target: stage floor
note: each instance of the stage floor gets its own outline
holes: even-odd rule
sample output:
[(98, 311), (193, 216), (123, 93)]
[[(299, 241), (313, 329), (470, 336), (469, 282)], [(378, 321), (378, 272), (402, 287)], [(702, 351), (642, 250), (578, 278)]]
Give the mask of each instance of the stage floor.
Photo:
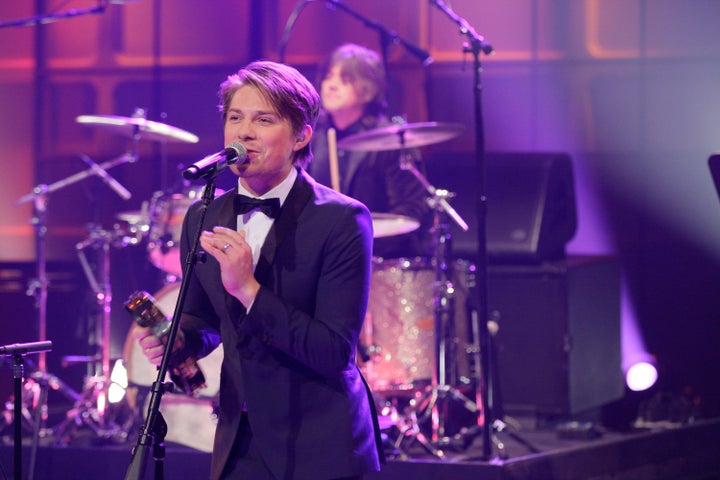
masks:
[[(391, 458), (381, 472), (368, 475), (367, 480), (521, 480), (529, 479), (568, 480), (599, 479), (628, 480), (720, 480), (720, 419), (709, 419), (683, 425), (668, 425), (627, 433), (604, 432), (596, 438), (561, 438), (556, 429), (540, 429), (519, 433), (498, 432), (494, 437), (505, 446), (507, 458), (501, 459), (497, 441), (492, 443), (489, 460), (482, 458), (488, 449), (483, 446), (482, 436), (476, 437), (466, 449), (447, 450), (443, 460), (434, 456), (413, 439), (402, 443), (408, 459)], [(133, 444), (92, 446), (92, 442), (64, 447), (39, 446), (34, 454), (31, 446), (27, 440), (22, 450), (22, 479), (29, 478), (33, 454), (35, 459), (32, 475), (36, 480), (123, 479), (130, 465)], [(172, 443), (167, 446), (164, 467), (164, 479), (203, 479), (208, 477), (210, 454)], [(0, 450), (0, 457), (5, 478), (12, 478), (15, 452), (12, 440), (6, 436)], [(145, 478), (153, 479), (153, 459), (148, 455)]]

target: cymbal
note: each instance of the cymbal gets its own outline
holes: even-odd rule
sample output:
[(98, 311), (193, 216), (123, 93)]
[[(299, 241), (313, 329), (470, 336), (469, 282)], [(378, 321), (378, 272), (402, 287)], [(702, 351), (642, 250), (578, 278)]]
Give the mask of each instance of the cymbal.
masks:
[(411, 232), (415, 230), (419, 227), (419, 222), (416, 220), (405, 216), (387, 213), (371, 213), (374, 232), (374, 238), (379, 238), (403, 234)]
[(195, 143), (199, 141), (198, 137), (191, 133), (172, 126), (157, 122), (151, 121), (141, 117), (138, 118), (107, 115), (81, 115), (76, 118), (77, 123), (84, 124), (93, 127), (104, 129), (116, 134), (128, 137), (133, 137), (136, 133), (143, 139), (155, 141), (161, 141)]
[(430, 122), (412, 123), (387, 126), (352, 135), (338, 142), (338, 148), (351, 151), (382, 151), (415, 148), (438, 143), (451, 139), (461, 134), (465, 127), (461, 124)]

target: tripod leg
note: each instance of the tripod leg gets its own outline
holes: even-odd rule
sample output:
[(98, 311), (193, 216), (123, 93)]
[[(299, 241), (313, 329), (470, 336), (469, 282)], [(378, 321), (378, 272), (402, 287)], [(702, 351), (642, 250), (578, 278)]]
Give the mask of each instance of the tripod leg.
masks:
[[(482, 430), (484, 442), (489, 442), (484, 447), (485, 457), (489, 457), (486, 452), (491, 449), (489, 444), (492, 443), (501, 459), (507, 459), (508, 455), (505, 445), (495, 433), (506, 433), (517, 442), (523, 445), (532, 453), (541, 452), (529, 442), (516, 433), (507, 431), (507, 425), (499, 418), (504, 417), (504, 411), (502, 407), (500, 383), (498, 377), (497, 360), (497, 352), (495, 346), (494, 337), (499, 329), (499, 319), (495, 316), (487, 322), (486, 328), (481, 331), (477, 313), (474, 309), (470, 315), (472, 322), (473, 342), (470, 348), (473, 354), (475, 374), (475, 379), (477, 383), (476, 394), (482, 413), (479, 418), (479, 425)], [(483, 370), (482, 357), (486, 360), (487, 364)], [(487, 349), (485, 355), (480, 354), (483, 348)], [(481, 338), (484, 333), (485, 338)]]
[(399, 440), (400, 442), (407, 438), (411, 438), (417, 442), (429, 453), (439, 459), (446, 457), (443, 451), (434, 447), (434, 446), (422, 432), (416, 415), (413, 409), (408, 409), (406, 423), (403, 424), (399, 423), (398, 427), (400, 431), (400, 435)]
[(500, 420), (496, 419), (493, 424), (493, 430), (499, 433), (505, 432), (512, 438), (516, 441), (524, 446), (532, 453), (539, 453), (542, 451), (536, 447), (528, 441), (521, 436), (514, 432), (508, 430), (507, 424)]

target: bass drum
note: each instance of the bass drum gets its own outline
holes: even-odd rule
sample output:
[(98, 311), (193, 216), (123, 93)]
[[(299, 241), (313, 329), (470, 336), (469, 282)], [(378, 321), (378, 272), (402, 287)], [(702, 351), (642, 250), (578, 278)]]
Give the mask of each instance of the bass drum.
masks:
[[(223, 349), (222, 344), (206, 357), (197, 361), (206, 379), (206, 388), (200, 389), (198, 398), (181, 394), (169, 393), (163, 394), (160, 410), (168, 425), (166, 441), (174, 442), (207, 452), (211, 452), (216, 425), (215, 405), (220, 385), (220, 373), (223, 356)], [(125, 341), (123, 356), (128, 379), (127, 397), (129, 406), (137, 412), (142, 404), (143, 416), (147, 411), (150, 387), (157, 377), (157, 367), (146, 358), (136, 340), (129, 331)], [(174, 312), (179, 294), (180, 284), (169, 284), (153, 295), (159, 308), (166, 316), (171, 317)], [(165, 381), (170, 381), (168, 376)]]
[(362, 364), (362, 369), (373, 391), (386, 393), (413, 390), (430, 384), (435, 368), (435, 342), (432, 288), (434, 279), (434, 272), (429, 263), (421, 259), (374, 259), (371, 279), (368, 310), (361, 337), (361, 341), (367, 361)]
[[(413, 393), (430, 385), (436, 375), (437, 352), (434, 290), (436, 286), (435, 272), (431, 262), (421, 258), (377, 259), (373, 261), (368, 308), (360, 339), (361, 347), (359, 364), (372, 390), (382, 396), (402, 396), (407, 393)], [(467, 383), (470, 373), (468, 353), (471, 349), (467, 296), (475, 267), (470, 263), (458, 260), (451, 264), (449, 284), (452, 288), (452, 300), (450, 324), (447, 332), (445, 372), (446, 382), (454, 386)]]

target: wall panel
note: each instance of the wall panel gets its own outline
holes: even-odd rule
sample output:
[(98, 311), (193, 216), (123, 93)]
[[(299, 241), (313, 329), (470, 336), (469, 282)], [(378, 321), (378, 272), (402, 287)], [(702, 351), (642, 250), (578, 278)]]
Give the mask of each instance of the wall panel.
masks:
[[(204, 65), (217, 63), (245, 61), (247, 54), (250, 36), (258, 33), (252, 28), (253, 20), (250, 16), (250, 1), (222, 2), (222, 6), (189, 0), (160, 1), (148, 1), (126, 6), (121, 10), (122, 18), (119, 35), (122, 41), (116, 57), (118, 64), (126, 67), (151, 65), (156, 62), (166, 66), (173, 65)], [(160, 58), (155, 58), (156, 49)], [(154, 41), (159, 38), (159, 45)]]

